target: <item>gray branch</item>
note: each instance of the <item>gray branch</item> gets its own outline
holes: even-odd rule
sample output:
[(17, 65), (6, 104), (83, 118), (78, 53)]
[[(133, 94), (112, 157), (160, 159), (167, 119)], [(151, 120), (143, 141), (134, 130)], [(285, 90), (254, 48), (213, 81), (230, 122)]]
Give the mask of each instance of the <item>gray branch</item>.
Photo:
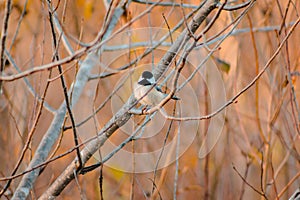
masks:
[[(66, 113), (66, 104), (63, 102), (59, 109), (55, 112), (53, 120), (49, 128), (40, 143), (33, 158), (28, 166), (26, 170), (29, 170), (43, 162), (47, 159), (51, 151), (54, 144), (57, 140), (61, 131), (61, 128), (63, 124)], [(93, 67), (98, 63), (94, 61), (96, 54), (89, 54), (83, 62), (78, 72), (74, 85), (74, 89), (71, 88), (69, 92), (73, 90), (72, 97), (72, 106), (74, 106), (80, 97), (84, 87), (88, 81), (88, 77)], [(38, 168), (24, 175), (16, 190), (12, 199), (25, 199), (29, 194), (30, 190), (33, 186), (40, 172), (41, 168)]]
[(190, 33), (194, 34), (195, 32), (206, 18), (211, 11), (216, 8), (219, 1), (217, 0), (207, 0), (199, 10), (188, 25), (188, 30), (186, 27), (185, 29), (178, 37), (174, 43), (160, 61), (155, 71), (154, 72), (154, 76), (156, 80), (162, 75), (173, 60), (175, 57), (179, 52), (187, 43), (187, 42), (192, 36)]
[[(122, 126), (130, 119), (131, 115), (128, 111), (136, 105), (136, 101), (132, 95), (127, 102), (123, 106), (106, 124), (100, 131), (97, 138), (88, 143), (86, 147), (81, 151), (82, 158), (82, 162), (86, 163), (92, 156), (107, 140), (118, 128)], [(58, 196), (67, 185), (75, 178), (76, 170), (76, 158), (53, 183), (42, 195), (39, 199), (46, 200), (53, 199)], [(190, 39), (189, 32), (186, 28), (177, 39), (171, 47), (169, 51), (165, 54), (157, 68), (156, 68), (154, 72), (156, 80), (161, 76), (179, 51), (180, 51), (183, 45)], [(204, 20), (217, 5), (218, 1), (216, 0), (207, 0), (203, 6), (198, 12), (192, 21), (189, 25), (189, 29), (194, 33), (199, 27)]]
[[(46, 161), (51, 151), (53, 146), (59, 137), (66, 113), (66, 104), (67, 103), (63, 102), (59, 109), (55, 112), (53, 120), (49, 128), (40, 143), (33, 158), (28, 166), (26, 170), (29, 170), (38, 165)], [(77, 102), (80, 97), (85, 86), (88, 81), (91, 71), (98, 63), (99, 57), (96, 52), (90, 52), (86, 57), (84, 61), (80, 64), (80, 68), (77, 74), (76, 78), (68, 92), (69, 94), (72, 92), (71, 106), (73, 107)], [(38, 176), (42, 168), (38, 168), (24, 175), (15, 192), (12, 199), (26, 199)], [(117, 23), (116, 18), (108, 27), (108, 32), (104, 33), (103, 39), (107, 38)], [(69, 53), (72, 53), (73, 51), (64, 34), (63, 35), (63, 40), (66, 47)], [(57, 29), (61, 34), (63, 33), (59, 23), (55, 14), (55, 24)], [(121, 16), (120, 12), (126, 10), (122, 9), (117, 9), (117, 17)], [(83, 163), (84, 163), (88, 160), (89, 156), (85, 156)], [(112, 127), (113, 128), (122, 124), (115, 123), (116, 126)]]

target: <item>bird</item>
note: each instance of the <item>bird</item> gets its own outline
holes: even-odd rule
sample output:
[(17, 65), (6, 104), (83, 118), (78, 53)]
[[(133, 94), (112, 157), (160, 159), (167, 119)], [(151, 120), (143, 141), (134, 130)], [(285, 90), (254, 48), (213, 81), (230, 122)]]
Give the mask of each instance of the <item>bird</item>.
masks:
[[(148, 71), (144, 71), (137, 82), (134, 85), (134, 95), (137, 100), (143, 105), (150, 106), (155, 106), (159, 104), (165, 97), (166, 99), (167, 94), (162, 92), (160, 88), (156, 86), (156, 82), (152, 72)], [(172, 100), (178, 100), (181, 99), (175, 96), (174, 96), (170, 98), (174, 99)]]

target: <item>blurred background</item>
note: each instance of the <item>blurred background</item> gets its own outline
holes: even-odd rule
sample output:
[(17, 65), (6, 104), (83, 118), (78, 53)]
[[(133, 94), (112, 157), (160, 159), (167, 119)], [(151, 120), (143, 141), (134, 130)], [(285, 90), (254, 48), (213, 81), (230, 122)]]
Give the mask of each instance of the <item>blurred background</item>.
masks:
[[(254, 84), (217, 115), (207, 120), (174, 121), (166, 119), (159, 113), (146, 125), (140, 138), (128, 143), (101, 168), (78, 177), (78, 183), (72, 181), (57, 199), (101, 199), (100, 192), (105, 199), (190, 199), (288, 199), (299, 188), (300, 180), (300, 147), (299, 143), (300, 129), (299, 85), (300, 67), (300, 30), (298, 25), (264, 73)], [(300, 1), (280, 0), (260, 0), (239, 9), (223, 10), (215, 22), (198, 42), (196, 47), (188, 57), (179, 79), (179, 85), (187, 83), (175, 94), (182, 99), (178, 102), (170, 101), (164, 108), (167, 114), (179, 117), (193, 117), (209, 115), (224, 105), (250, 83), (264, 68), (299, 17)], [(123, 27), (123, 30), (116, 34), (111, 34), (86, 86), (78, 102), (73, 108), (73, 112), (81, 142), (93, 137), (130, 97), (134, 83), (145, 69), (152, 70), (187, 25), (181, 20), (199, 5), (199, 1), (161, 1), (168, 4), (156, 5), (147, 13), (128, 26), (128, 23), (152, 5), (150, 1), (132, 1), (121, 16), (113, 32)], [(18, 161), (30, 131), (35, 128), (27, 151), (17, 173), (25, 170), (43, 136), (53, 120), (53, 113), (64, 101), (64, 94), (56, 67), (51, 70), (45, 70), (26, 75), (26, 83), (24, 78), (3, 83), (3, 92), (0, 96), (0, 177), (9, 177)], [(56, 49), (61, 59), (70, 55), (57, 32), (58, 47), (54, 50), (47, 2), (34, 0), (13, 0), (7, 31), (6, 48), (19, 70), (23, 71), (52, 62)], [(93, 41), (103, 26), (108, 8), (105, 1), (87, 0), (52, 1), (52, 6), (55, 10), (62, 28), (74, 50), (80, 49)], [(37, 199), (63, 171), (76, 156), (74, 152), (48, 164), (38, 178), (28, 199)], [(126, 124), (114, 133), (110, 139), (87, 164), (98, 162), (100, 154), (104, 157), (129, 136), (146, 117), (142, 116), (133, 116)], [(74, 147), (72, 129), (65, 129), (56, 143), (51, 156), (59, 155)], [(71, 87), (81, 62), (86, 54), (62, 66), (67, 87)], [(167, 92), (172, 88), (172, 78), (166, 79), (180, 59), (179, 55), (160, 81), (162, 89)], [(157, 43), (166, 35), (173, 35), (166, 38), (163, 43), (125, 70), (118, 70), (145, 53), (146, 49)], [(13, 180), (2, 199), (9, 199), (22, 177)], [(4, 75), (18, 74), (18, 70), (8, 60), (4, 67)], [(207, 18), (195, 35), (199, 34), (213, 19), (218, 9), (214, 10)], [(0, 25), (4, 23), (6, 1), (0, 0)], [(46, 94), (44, 100), (49, 107), (39, 110), (40, 103), (39, 98)], [(66, 117), (64, 128), (71, 125), (69, 117)], [(103, 178), (102, 193), (99, 184), (99, 176)], [(243, 1), (238, 0), (228, 6), (243, 4)], [(0, 189), (4, 187), (6, 181), (0, 181)], [(35, 122), (36, 117), (40, 112), (42, 116)], [(91, 115), (90, 120), (80, 123)], [(112, 8), (120, 2), (114, 1)], [(112, 75), (98, 77), (104, 73)], [(176, 32), (170, 31), (177, 26)], [(194, 72), (192, 79), (187, 81)]]

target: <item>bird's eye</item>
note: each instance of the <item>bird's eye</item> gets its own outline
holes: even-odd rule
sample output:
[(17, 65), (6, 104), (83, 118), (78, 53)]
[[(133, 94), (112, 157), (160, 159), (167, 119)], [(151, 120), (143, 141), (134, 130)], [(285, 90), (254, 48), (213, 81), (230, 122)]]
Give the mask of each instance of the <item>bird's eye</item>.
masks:
[(144, 71), (142, 75), (143, 78), (149, 79), (153, 77), (153, 74), (149, 71)]

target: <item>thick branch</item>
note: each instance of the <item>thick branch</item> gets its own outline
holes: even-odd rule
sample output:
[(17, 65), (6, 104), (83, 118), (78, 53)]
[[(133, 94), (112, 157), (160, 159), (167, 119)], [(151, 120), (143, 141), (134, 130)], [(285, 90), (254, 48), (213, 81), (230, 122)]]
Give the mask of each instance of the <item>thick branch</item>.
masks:
[[(54, 144), (57, 140), (61, 131), (62, 124), (63, 124), (66, 113), (66, 105), (64, 102), (60, 107), (55, 114), (54, 118), (49, 128), (44, 136), (41, 141), (32, 160), (26, 169), (31, 169), (46, 160)], [(78, 72), (74, 86), (71, 105), (74, 106), (80, 97), (84, 87), (88, 80), (88, 76), (92, 68), (95, 66), (96, 62), (93, 61), (96, 54), (89, 54), (86, 58), (82, 64)], [(30, 191), (33, 186), (35, 181), (39, 174), (41, 168), (39, 168), (31, 172), (30, 172), (23, 177), (16, 190), (12, 199), (26, 199)]]
[[(89, 143), (81, 152), (82, 158), (82, 163), (86, 163), (89, 159), (107, 140), (117, 129), (125, 124), (129, 120), (131, 115), (128, 111), (134, 104), (136, 100), (132, 96), (127, 102), (115, 115), (106, 125), (99, 133), (99, 137)], [(65, 187), (74, 179), (74, 175), (76, 170), (76, 160), (74, 160), (64, 171), (55, 181), (50, 187), (39, 199), (43, 199), (47, 200), (49, 199), (53, 199), (58, 196)]]
[[(128, 111), (135, 105), (136, 101), (132, 95), (127, 102), (123, 106), (111, 119), (102, 130), (98, 133), (99, 137), (92, 141), (81, 151), (82, 157), (82, 162), (86, 163), (89, 159), (107, 140), (117, 129), (125, 124), (129, 120), (131, 115)], [(76, 172), (76, 158), (64, 171), (54, 182), (48, 189), (39, 199), (44, 200), (53, 199), (58, 196), (67, 185), (74, 179)], [(169, 51), (165, 54), (160, 63), (154, 71), (155, 77), (157, 79), (161, 76), (168, 66), (169, 64), (180, 50), (182, 45), (186, 43), (191, 36), (188, 36), (189, 32), (186, 28), (171, 47)], [(208, 0), (199, 11), (195, 18), (189, 25), (189, 29), (194, 33), (200, 25), (208, 15), (216, 6), (218, 2), (215, 0)]]
[[(30, 164), (28, 165), (27, 170), (32, 168), (38, 165), (46, 160), (54, 144), (57, 140), (61, 131), (64, 120), (66, 113), (67, 107), (65, 101), (55, 114), (54, 118), (48, 130), (42, 139)], [(71, 105), (74, 106), (77, 102), (80, 97), (85, 86), (88, 81), (88, 78), (92, 69), (97, 65), (99, 58), (96, 52), (91, 51), (87, 56), (83, 62), (81, 63), (80, 68), (77, 74), (75, 82), (73, 82), (73, 87), (71, 87), (69, 93), (72, 91)], [(38, 176), (40, 172), (41, 168), (39, 168), (30, 172), (23, 177), (16, 190), (12, 199), (26, 199)], [(102, 32), (103, 35), (99, 35), (100, 38), (105, 39), (109, 36), (110, 32), (105, 32), (105, 27), (103, 27)], [(112, 30), (116, 23), (110, 23), (107, 28)], [(84, 164), (89, 157), (87, 155), (84, 162)]]
[(175, 57), (187, 42), (192, 36), (190, 33), (194, 34), (195, 32), (206, 18), (211, 11), (217, 7), (218, 1), (216, 0), (208, 0), (201, 8), (197, 13), (188, 26), (178, 37), (174, 43), (160, 61), (155, 71), (154, 72), (154, 76), (157, 81), (159, 78), (164, 72), (170, 64)]

